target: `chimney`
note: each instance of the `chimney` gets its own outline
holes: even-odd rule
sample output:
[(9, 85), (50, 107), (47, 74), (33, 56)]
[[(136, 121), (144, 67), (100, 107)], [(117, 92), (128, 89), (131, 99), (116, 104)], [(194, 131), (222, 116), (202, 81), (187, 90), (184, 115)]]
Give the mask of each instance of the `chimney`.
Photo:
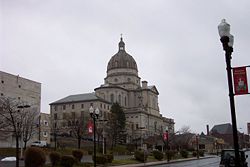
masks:
[(147, 84), (149, 83), (146, 81), (142, 81), (142, 88), (145, 89), (149, 86)]
[(209, 125), (206, 125), (207, 131), (207, 136), (211, 135), (209, 133)]

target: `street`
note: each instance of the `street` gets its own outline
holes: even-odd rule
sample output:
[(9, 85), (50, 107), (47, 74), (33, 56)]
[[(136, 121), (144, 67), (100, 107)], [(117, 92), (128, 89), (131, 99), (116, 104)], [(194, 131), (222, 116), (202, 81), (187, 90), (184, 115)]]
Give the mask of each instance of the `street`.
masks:
[[(167, 164), (155, 165), (151, 165), (149, 166), (156, 167), (217, 167), (219, 166), (220, 158), (219, 156), (215, 156), (211, 158), (199, 159), (197, 159), (188, 161), (176, 162)], [(15, 166), (15, 162), (1, 162), (0, 160), (0, 167), (13, 167)], [(91, 157), (92, 156), (84, 156), (83, 159), (84, 162), (92, 162)], [(120, 159), (129, 158), (129, 156), (115, 156), (115, 159)], [(247, 154), (245, 155), (248, 155), (247, 161), (249, 165), (250, 163), (250, 151), (249, 151), (245, 153)], [(22, 166), (24, 165), (23, 161), (20, 161), (20, 166)]]
[(220, 157), (215, 157), (213, 158), (204, 159), (194, 160), (181, 162), (177, 162), (170, 164), (172, 163), (168, 164), (156, 165), (153, 167), (218, 167), (219, 165)]
[[(220, 158), (221, 157), (214, 156), (216, 157), (205, 159), (201, 159), (189, 161), (179, 162), (177, 162), (170, 164), (155, 165), (152, 167), (217, 167), (219, 166)], [(250, 151), (249, 151), (245, 153), (247, 154), (245, 155), (248, 155), (247, 161), (249, 165), (250, 163)]]

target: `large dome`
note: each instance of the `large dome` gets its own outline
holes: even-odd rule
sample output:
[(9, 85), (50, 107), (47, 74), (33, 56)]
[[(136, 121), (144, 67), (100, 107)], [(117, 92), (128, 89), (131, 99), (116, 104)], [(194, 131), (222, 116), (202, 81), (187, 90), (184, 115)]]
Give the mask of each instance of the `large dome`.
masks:
[(119, 43), (119, 49), (118, 53), (117, 53), (113, 56), (112, 57), (109, 62), (107, 67), (107, 71), (114, 69), (121, 68), (136, 69), (134, 70), (138, 71), (136, 62), (135, 61), (133, 57), (127, 53), (126, 54), (125, 47), (125, 42), (124, 44), (122, 37), (121, 40)]

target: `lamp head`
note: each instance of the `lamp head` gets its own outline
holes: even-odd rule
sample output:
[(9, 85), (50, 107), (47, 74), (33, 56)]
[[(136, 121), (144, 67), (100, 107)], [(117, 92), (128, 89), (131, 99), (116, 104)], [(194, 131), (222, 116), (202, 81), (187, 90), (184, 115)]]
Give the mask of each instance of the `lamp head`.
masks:
[(230, 24), (227, 23), (225, 19), (222, 19), (221, 23), (218, 25), (218, 29), (219, 35), (221, 38), (221, 42), (225, 44), (222, 45), (228, 46), (232, 48), (233, 48), (234, 38), (234, 36), (230, 34)]
[(95, 114), (98, 116), (100, 112), (99, 108), (97, 107), (95, 110)]
[(222, 19), (221, 23), (218, 25), (218, 30), (220, 38), (221, 37), (225, 36), (229, 37), (230, 33), (230, 24), (227, 23), (225, 19)]
[(92, 105), (89, 109), (89, 113), (92, 114), (93, 114), (94, 110), (93, 106)]

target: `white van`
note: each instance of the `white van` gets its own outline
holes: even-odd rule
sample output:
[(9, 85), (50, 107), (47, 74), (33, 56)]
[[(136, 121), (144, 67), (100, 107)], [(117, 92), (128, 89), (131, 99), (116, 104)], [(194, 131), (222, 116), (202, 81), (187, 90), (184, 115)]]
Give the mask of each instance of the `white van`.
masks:
[(42, 147), (47, 147), (47, 142), (45, 141), (36, 141), (32, 143), (31, 146)]

